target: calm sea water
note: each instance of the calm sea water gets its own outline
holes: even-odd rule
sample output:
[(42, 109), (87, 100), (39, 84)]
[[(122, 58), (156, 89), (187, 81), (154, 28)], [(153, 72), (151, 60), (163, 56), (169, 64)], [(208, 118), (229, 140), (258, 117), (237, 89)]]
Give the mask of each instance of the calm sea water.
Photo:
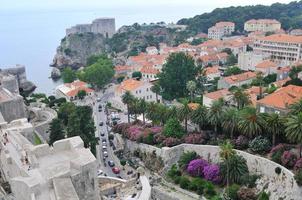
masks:
[(61, 82), (54, 82), (49, 78), (51, 70), (50, 63), (51, 63), (57, 47), (65, 34), (65, 29), (73, 25), (81, 23), (89, 23), (94, 19), (100, 17), (115, 17), (117, 26), (128, 25), (132, 24), (136, 22), (141, 23), (146, 22), (146, 23), (162, 21), (169, 22), (175, 22), (184, 17), (190, 17), (202, 13), (208, 9), (204, 7), (180, 7), (159, 7), (129, 8), (125, 7), (110, 9), (105, 9), (87, 10), (83, 11), (79, 10), (68, 11), (64, 10), (50, 11), (36, 11), (0, 12), (0, 68), (18, 64), (22, 64), (26, 66), (27, 74), (28, 79), (34, 82), (37, 86), (37, 92), (43, 92), (48, 94), (52, 94), (56, 85)]

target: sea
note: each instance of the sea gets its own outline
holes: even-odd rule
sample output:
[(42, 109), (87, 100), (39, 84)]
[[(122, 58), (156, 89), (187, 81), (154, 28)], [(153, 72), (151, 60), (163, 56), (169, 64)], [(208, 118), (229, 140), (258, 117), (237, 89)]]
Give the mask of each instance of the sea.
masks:
[(41, 92), (49, 95), (53, 94), (55, 87), (62, 81), (54, 81), (50, 78), (51, 69), (50, 65), (61, 40), (65, 35), (65, 29), (76, 24), (89, 23), (96, 18), (103, 17), (115, 17), (117, 28), (126, 25), (130, 25), (136, 23), (144, 23), (159, 22), (163, 21), (168, 23), (177, 21), (182, 18), (191, 17), (209, 10), (210, 8), (205, 7), (187, 6), (159, 6), (133, 7), (121, 6), (123, 7), (88, 9), (83, 10), (79, 9), (53, 9), (49, 10), (45, 9), (35, 10), (1, 11), (0, 14), (0, 68), (5, 68), (13, 66), (17, 64), (25, 65), (28, 79), (37, 85), (36, 92)]

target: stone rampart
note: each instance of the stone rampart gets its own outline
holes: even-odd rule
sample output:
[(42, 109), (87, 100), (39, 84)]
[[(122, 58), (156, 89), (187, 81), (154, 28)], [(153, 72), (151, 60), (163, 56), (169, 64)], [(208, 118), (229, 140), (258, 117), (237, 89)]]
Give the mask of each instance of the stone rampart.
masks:
[[(302, 188), (298, 186), (294, 178), (294, 174), (289, 170), (282, 166), (272, 161), (265, 158), (242, 151), (236, 150), (237, 153), (245, 158), (250, 172), (256, 174), (261, 175), (258, 186), (257, 186), (260, 191), (263, 188), (271, 194), (269, 199), (273, 199), (296, 200), (301, 199), (302, 193)], [(168, 170), (173, 164), (177, 163), (180, 157), (184, 152), (191, 151), (195, 151), (199, 155), (211, 162), (216, 163), (220, 161), (219, 153), (220, 149), (218, 146), (203, 145), (183, 144), (171, 148), (167, 147), (159, 148), (149, 145), (145, 144), (141, 144), (131, 141), (127, 140), (125, 146), (131, 153), (139, 149), (142, 152), (149, 153), (153, 153), (155, 152), (157, 156), (161, 157), (165, 164), (164, 171)], [(281, 174), (274, 173), (277, 167), (281, 168)]]

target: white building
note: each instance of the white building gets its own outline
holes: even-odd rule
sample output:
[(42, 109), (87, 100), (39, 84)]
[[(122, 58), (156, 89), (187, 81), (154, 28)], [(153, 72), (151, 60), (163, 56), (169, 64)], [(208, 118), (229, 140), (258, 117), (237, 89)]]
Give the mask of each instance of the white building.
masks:
[(302, 36), (296, 36), (284, 34), (276, 34), (257, 39), (254, 43), (254, 47), (253, 48), (254, 52), (259, 53), (264, 53), (270, 55), (271, 59), (275, 61), (280, 63), (282, 65), (289, 65), (294, 63), (297, 62), (302, 59)]
[[(153, 85), (152, 83), (143, 81), (139, 81), (134, 79), (127, 79), (115, 88), (115, 93), (114, 98), (110, 99), (113, 106), (119, 109), (124, 110), (126, 109), (126, 104), (125, 106), (122, 102), (122, 96), (126, 93), (124, 92), (128, 91), (135, 97), (139, 99), (144, 99), (148, 102), (156, 102), (156, 94), (152, 92), (151, 88)], [(158, 94), (158, 100), (161, 101), (161, 98)]]
[(272, 32), (279, 31), (281, 28), (281, 23), (278, 21), (274, 19), (262, 19), (254, 20), (256, 19), (252, 19), (246, 22), (245, 22), (244, 26), (244, 30), (248, 32), (253, 32), (257, 31), (266, 32)]
[(261, 62), (266, 59), (269, 59), (270, 56), (268, 54), (256, 53), (251, 51), (249, 52), (239, 53), (238, 60), (238, 67), (243, 70), (246, 71), (250, 70), (255, 71), (255, 66)]
[(92, 96), (94, 94), (94, 90), (90, 88), (88, 84), (82, 81), (77, 80), (71, 83), (68, 83), (57, 86), (55, 90), (55, 93), (58, 98), (64, 98), (68, 101), (72, 101), (77, 99), (77, 94), (78, 96), (79, 91), (85, 91), (88, 96)]
[(207, 107), (211, 107), (211, 105), (212, 105), (214, 101), (216, 101), (220, 99), (224, 99), (226, 101), (230, 101), (232, 97), (232, 95), (230, 91), (227, 90), (229, 89), (221, 89), (223, 90), (218, 90), (214, 92), (204, 94), (203, 97), (203, 105)]
[(209, 28), (208, 31), (208, 38), (215, 39), (222, 39), (223, 36), (227, 36), (232, 34), (235, 30), (235, 24), (232, 22), (219, 22), (215, 24), (215, 26)]

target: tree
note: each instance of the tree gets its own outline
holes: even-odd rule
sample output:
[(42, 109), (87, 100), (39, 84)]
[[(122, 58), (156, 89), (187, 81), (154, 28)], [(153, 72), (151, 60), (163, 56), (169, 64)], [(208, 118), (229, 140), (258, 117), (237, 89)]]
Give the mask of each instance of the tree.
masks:
[(238, 61), (237, 57), (233, 54), (233, 53), (229, 55), (226, 62), (226, 65), (229, 66), (235, 65)]
[(111, 80), (114, 74), (114, 72), (112, 60), (105, 56), (101, 56), (97, 61), (97, 62), (85, 68), (82, 71), (78, 73), (78, 78), (81, 80), (86, 82), (90, 84), (94, 87), (102, 88), (104, 86)]
[(236, 153), (233, 149), (233, 147), (229, 140), (226, 141), (220, 145), (220, 154), (219, 152), (220, 157), (224, 162), (225, 160), (226, 166), (226, 179), (227, 187), (229, 187), (229, 178), (230, 180), (229, 171), (230, 171), (229, 164), (230, 160)]
[(213, 126), (214, 126), (214, 131), (217, 135), (218, 127), (221, 123), (223, 110), (224, 101), (223, 99), (219, 99), (219, 100), (213, 102), (207, 114), (207, 118), (209, 123)]
[(80, 90), (77, 95), (77, 97), (81, 100), (85, 99), (84, 98), (87, 94), (85, 90)]
[(250, 96), (241, 88), (236, 88), (233, 92), (233, 98), (232, 96), (233, 101), (235, 101), (237, 105), (237, 108), (238, 110), (241, 109), (247, 105), (250, 104), (251, 100), (250, 102)]
[(196, 89), (197, 85), (196, 86), (196, 82), (191, 80), (192, 81), (188, 81), (186, 85), (187, 90), (190, 92), (191, 102), (193, 101), (194, 97), (194, 93)]
[(75, 111), (76, 107), (74, 103), (68, 102), (66, 102), (60, 105), (62, 106), (59, 107), (58, 114), (58, 118), (62, 120), (63, 124), (63, 125), (67, 126), (69, 117), (71, 114), (72, 113)]
[(145, 116), (147, 109), (147, 103), (144, 99), (140, 99), (139, 101), (139, 105), (140, 113), (142, 114), (143, 118), (143, 122), (145, 125)]
[(185, 125), (185, 130), (187, 133), (188, 129), (187, 127), (188, 125), (188, 120), (190, 116), (191, 112), (191, 110), (188, 104), (188, 102), (184, 102), (182, 106), (178, 109), (178, 116), (180, 120), (184, 121)]
[(74, 71), (69, 67), (65, 68), (64, 69), (61, 76), (63, 80), (64, 83), (70, 83), (76, 80), (76, 75)]
[(180, 138), (184, 135), (184, 131), (178, 120), (174, 118), (172, 118), (168, 120), (164, 127), (163, 134), (167, 137)]
[(302, 70), (302, 65), (300, 66), (293, 66), (290, 71), (289, 73), (289, 77), (293, 80), (298, 79), (298, 75)]
[(199, 130), (201, 131), (203, 126), (207, 124), (207, 108), (205, 106), (199, 105), (197, 109), (192, 111), (191, 117), (191, 121), (199, 126)]
[(239, 112), (237, 109), (233, 108), (229, 108), (225, 110), (224, 109), (222, 116), (222, 125), (223, 129), (229, 133), (230, 134), (230, 138), (233, 139), (234, 135), (234, 133), (238, 131)]
[(186, 83), (191, 80), (194, 80), (198, 70), (196, 66), (195, 65), (193, 58), (191, 56), (181, 52), (179, 53), (172, 53), (168, 58), (166, 64), (164, 64), (162, 71), (158, 76), (159, 78), (159, 85), (160, 85), (162, 89), (161, 93), (164, 99), (171, 100), (178, 98), (183, 97), (187, 95)]
[(264, 81), (263, 73), (261, 72), (257, 72), (256, 77), (252, 82), (251, 85), (258, 86), (260, 87), (259, 95), (260, 99), (262, 98), (263, 94), (263, 88), (262, 88), (265, 82)]
[(299, 100), (299, 101), (293, 104), (292, 104), (289, 106), (290, 112), (289, 114), (293, 115), (297, 115), (298, 113), (302, 112), (302, 99)]
[(296, 115), (292, 115), (287, 118), (287, 122), (285, 123), (286, 127), (285, 131), (286, 135), (287, 138), (292, 142), (298, 143), (299, 145), (299, 157), (301, 158), (302, 140), (302, 112), (301, 112)]
[(138, 80), (140, 80), (142, 77), (142, 73), (140, 71), (136, 71), (132, 73), (132, 78), (134, 78)]
[(265, 126), (265, 122), (264, 118), (262, 114), (257, 112), (256, 108), (252, 107), (245, 107), (244, 109), (240, 111), (240, 118), (238, 124), (238, 128), (241, 133), (247, 136), (252, 137), (256, 135), (258, 135), (262, 133)]
[(127, 160), (120, 160), (120, 164), (123, 166), (123, 170), (125, 170), (125, 166), (127, 162), (125, 161)]
[(283, 133), (285, 129), (284, 124), (285, 121), (283, 117), (276, 113), (271, 113), (266, 115), (265, 116), (266, 128), (267, 132), (271, 134), (272, 136), (272, 143), (275, 147), (276, 141), (276, 135), (279, 135)]
[(49, 141), (49, 145), (53, 145), (54, 142), (65, 138), (65, 135), (63, 130), (64, 130), (60, 119), (56, 118), (55, 119), (54, 118), (50, 124), (50, 130)]
[(122, 96), (122, 101), (125, 105), (126, 103), (127, 108), (128, 122), (129, 124), (130, 122), (130, 113), (129, 111), (130, 105), (133, 101), (134, 100), (134, 96), (128, 91), (126, 91)]
[(159, 102), (158, 95), (160, 94), (161, 90), (160, 86), (158, 82), (157, 82), (151, 87), (151, 91), (156, 94), (156, 102), (158, 103)]
[(224, 76), (228, 76), (235, 75), (242, 73), (242, 71), (239, 67), (235, 66), (231, 67), (228, 67), (224, 73)]

